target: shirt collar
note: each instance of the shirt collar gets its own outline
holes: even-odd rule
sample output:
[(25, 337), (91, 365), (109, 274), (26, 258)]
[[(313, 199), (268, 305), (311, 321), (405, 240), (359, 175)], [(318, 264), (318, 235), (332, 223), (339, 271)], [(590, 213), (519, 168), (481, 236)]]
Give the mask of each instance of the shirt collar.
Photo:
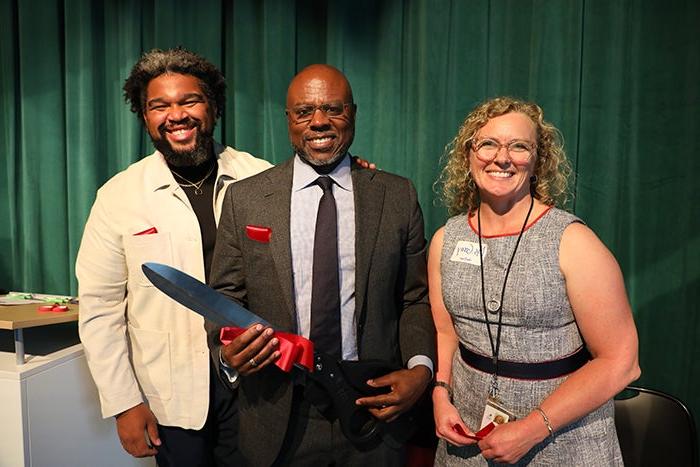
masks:
[[(294, 161), (292, 191), (299, 191), (313, 184), (320, 175), (308, 164), (302, 161), (299, 155), (295, 154)], [(348, 153), (332, 172), (328, 174), (339, 187), (352, 193), (351, 161), (351, 157)]]

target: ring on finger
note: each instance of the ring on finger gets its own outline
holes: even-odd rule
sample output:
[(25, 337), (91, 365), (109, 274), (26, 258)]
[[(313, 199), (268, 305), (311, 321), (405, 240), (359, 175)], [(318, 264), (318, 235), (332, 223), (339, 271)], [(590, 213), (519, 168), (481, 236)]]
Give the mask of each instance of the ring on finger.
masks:
[(257, 367), (258, 365), (258, 364), (253, 357), (249, 361), (250, 366), (253, 367)]

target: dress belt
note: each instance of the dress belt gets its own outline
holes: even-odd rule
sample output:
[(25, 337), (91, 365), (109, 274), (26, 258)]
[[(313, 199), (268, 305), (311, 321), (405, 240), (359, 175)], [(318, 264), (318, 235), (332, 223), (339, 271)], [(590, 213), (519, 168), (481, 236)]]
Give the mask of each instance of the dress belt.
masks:
[[(533, 363), (526, 363), (498, 360), (498, 376), (527, 380), (541, 380), (557, 378), (571, 373), (580, 368), (592, 358), (585, 346), (581, 346), (577, 351), (570, 355), (561, 359), (549, 361)], [(468, 349), (461, 342), (459, 345), (461, 357), (464, 362), (470, 366), (483, 372), (492, 374), (497, 370), (492, 358), (478, 354)]]

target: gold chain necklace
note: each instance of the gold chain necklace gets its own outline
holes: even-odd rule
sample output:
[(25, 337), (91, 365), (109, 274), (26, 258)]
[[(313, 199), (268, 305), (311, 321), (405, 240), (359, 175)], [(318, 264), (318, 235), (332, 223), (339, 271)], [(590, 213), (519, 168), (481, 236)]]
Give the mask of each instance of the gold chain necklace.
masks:
[(201, 188), (205, 180), (210, 176), (213, 171), (215, 164), (213, 164), (205, 176), (201, 180), (197, 182), (193, 182), (187, 179), (176, 172), (172, 171), (175, 176), (186, 182), (187, 183), (177, 183), (182, 187), (191, 187), (195, 188), (194, 195), (200, 195), (204, 192)]

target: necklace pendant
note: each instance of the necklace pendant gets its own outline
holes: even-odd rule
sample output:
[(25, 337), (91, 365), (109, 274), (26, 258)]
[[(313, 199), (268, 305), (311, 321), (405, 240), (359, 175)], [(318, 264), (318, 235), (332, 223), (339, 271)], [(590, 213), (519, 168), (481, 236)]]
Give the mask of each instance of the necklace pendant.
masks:
[(501, 305), (499, 301), (494, 299), (490, 299), (486, 304), (486, 306), (489, 312), (493, 314), (497, 313), (500, 309)]
[(195, 193), (195, 195), (199, 195), (203, 194), (203, 190), (199, 187), (195, 187), (194, 195)]

